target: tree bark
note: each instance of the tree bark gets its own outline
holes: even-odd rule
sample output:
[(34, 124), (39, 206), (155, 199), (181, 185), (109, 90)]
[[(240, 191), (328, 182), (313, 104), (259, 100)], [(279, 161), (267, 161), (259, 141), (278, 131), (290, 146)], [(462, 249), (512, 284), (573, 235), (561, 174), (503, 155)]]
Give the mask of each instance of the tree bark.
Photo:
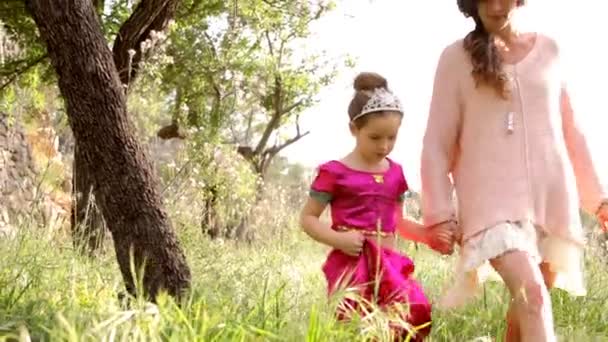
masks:
[[(58, 75), (58, 84), (66, 103), (68, 119), (83, 161), (93, 181), (94, 193), (113, 238), (118, 262), (128, 291), (134, 295), (137, 289), (134, 279), (142, 279), (144, 295), (153, 299), (162, 289), (177, 297), (190, 286), (190, 271), (159, 196), (158, 183), (149, 160), (134, 134), (134, 128), (127, 116), (125, 94), (93, 4), (90, 0), (28, 0), (26, 4), (37, 25), (42, 39), (45, 43), (53, 66)], [(136, 274), (132, 274), (130, 264), (132, 255)]]
[[(113, 57), (120, 79), (123, 84), (128, 85), (136, 76), (142, 56), (141, 43), (150, 37), (151, 31), (155, 31), (159, 32), (165, 30), (170, 20), (174, 16), (180, 0), (145, 0), (139, 2), (135, 9), (129, 18), (120, 28), (113, 47)], [(131, 58), (129, 55), (129, 50), (133, 50), (136, 54)]]
[[(127, 87), (135, 78), (142, 58), (140, 46), (142, 42), (148, 39), (152, 30), (159, 31), (165, 30), (169, 21), (175, 13), (179, 0), (146, 0), (139, 3), (129, 18), (123, 23), (115, 40), (113, 48), (113, 59), (122, 84)], [(75, 241), (82, 240), (89, 240), (89, 244), (81, 245), (83, 247), (87, 245), (93, 249), (87, 250), (81, 248), (80, 250), (93, 255), (96, 249), (95, 236), (103, 236), (103, 227), (98, 220), (72, 220), (72, 231), (78, 234), (74, 237)], [(74, 195), (87, 193), (93, 186), (90, 176), (86, 174), (86, 169), (83, 165), (79, 165), (79, 159), (75, 157), (73, 166), (74, 170), (79, 170), (81, 181), (73, 180), (74, 185), (76, 186)], [(84, 201), (90, 198), (86, 195), (81, 196), (75, 196), (74, 201), (75, 208), (88, 208), (88, 217), (103, 220), (103, 216), (96, 206)], [(159, 133), (173, 137), (185, 138), (184, 134), (177, 127), (169, 126)], [(98, 14), (103, 13), (105, 0), (93, 0), (93, 4)], [(137, 53), (131, 58), (128, 50), (132, 50)], [(80, 227), (73, 224), (80, 223)], [(100, 227), (102, 231), (95, 231)], [(79, 218), (78, 214), (74, 218)]]
[(74, 148), (73, 179), (73, 203), (71, 211), (71, 217), (72, 237), (74, 246), (79, 252), (93, 256), (103, 245), (104, 237), (107, 231), (103, 217), (99, 209), (93, 193), (93, 182), (88, 171), (85, 166), (80, 150), (76, 144)]

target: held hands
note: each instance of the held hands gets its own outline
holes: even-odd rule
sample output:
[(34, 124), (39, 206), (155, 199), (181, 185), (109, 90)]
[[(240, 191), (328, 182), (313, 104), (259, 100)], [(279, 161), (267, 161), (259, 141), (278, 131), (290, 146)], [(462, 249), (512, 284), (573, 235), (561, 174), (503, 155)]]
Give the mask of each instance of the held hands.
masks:
[(333, 247), (342, 251), (346, 254), (352, 256), (359, 256), (361, 253), (365, 239), (364, 235), (359, 232), (353, 231), (347, 231), (343, 232), (337, 232), (336, 240)]
[(445, 255), (449, 255), (453, 253), (454, 245), (457, 239), (457, 233), (458, 227), (454, 221), (447, 221), (429, 228), (427, 228), (427, 243), (429, 247), (438, 252)]

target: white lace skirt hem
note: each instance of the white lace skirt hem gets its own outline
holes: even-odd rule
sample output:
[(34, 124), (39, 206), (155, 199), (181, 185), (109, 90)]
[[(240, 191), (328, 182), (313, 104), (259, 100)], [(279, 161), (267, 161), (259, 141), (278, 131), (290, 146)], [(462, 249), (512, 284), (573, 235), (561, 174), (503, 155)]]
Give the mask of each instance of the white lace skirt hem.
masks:
[(487, 280), (502, 281), (500, 277), (490, 265), (489, 260), (500, 256), (509, 251), (518, 250), (528, 253), (537, 263), (548, 262), (552, 271), (558, 273), (554, 286), (576, 296), (582, 296), (586, 295), (583, 270), (583, 261), (584, 253), (583, 246), (562, 238), (545, 234), (531, 223), (521, 222), (514, 223), (506, 222), (495, 226), (466, 241), (460, 250), (460, 257), (457, 262), (455, 277), (451, 287), (447, 289), (437, 305), (441, 308), (451, 308), (463, 305), (468, 301), (476, 297), (483, 282)]

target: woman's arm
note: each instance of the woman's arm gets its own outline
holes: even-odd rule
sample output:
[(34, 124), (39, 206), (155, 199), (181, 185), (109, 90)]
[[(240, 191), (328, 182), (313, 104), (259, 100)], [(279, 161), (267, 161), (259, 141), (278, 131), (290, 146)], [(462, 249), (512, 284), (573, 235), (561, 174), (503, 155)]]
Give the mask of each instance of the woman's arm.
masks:
[(453, 45), (445, 49), (440, 56), (436, 71), (426, 131), (423, 138), (421, 161), (422, 201), (423, 221), (426, 226), (431, 226), (443, 222), (447, 222), (456, 218), (455, 207), (452, 199), (453, 185), (450, 176), (455, 155), (455, 147), (459, 135), (461, 110), (457, 77), (458, 71), (462, 66), (455, 63), (459, 46)]
[(564, 85), (561, 92), (560, 102), (562, 118), (562, 127), (568, 153), (575, 173), (577, 186), (582, 208), (590, 214), (596, 214), (602, 203), (606, 201), (607, 195), (604, 190), (600, 181), (597, 170), (588, 146), (587, 140), (578, 122), (576, 110), (573, 108), (570, 96)]

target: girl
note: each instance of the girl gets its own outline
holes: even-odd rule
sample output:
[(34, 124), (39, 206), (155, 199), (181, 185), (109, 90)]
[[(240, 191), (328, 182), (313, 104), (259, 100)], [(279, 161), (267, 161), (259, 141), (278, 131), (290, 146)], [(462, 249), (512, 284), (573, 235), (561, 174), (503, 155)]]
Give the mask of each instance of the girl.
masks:
[[(475, 29), (464, 38), (446, 47), (438, 62), (426, 133), (424, 137), (421, 166), (424, 224), (455, 228), (457, 218), (461, 247), (455, 285), (447, 293), (442, 304), (448, 307), (463, 304), (479, 287), (481, 280), (478, 270), (489, 261), (508, 287), (512, 300), (507, 315), (506, 341), (556, 341), (548, 289), (555, 285), (575, 295), (584, 295), (582, 264), (584, 236), (579, 215), (579, 196), (583, 208), (594, 214), (604, 223), (608, 213), (606, 194), (601, 187), (584, 135), (580, 130), (568, 93), (559, 46), (555, 41), (538, 33), (518, 31), (512, 20), (525, 0), (457, 0), (460, 11), (475, 21)], [(454, 185), (458, 210), (452, 200)]]
[[(357, 287), (364, 300), (373, 300), (381, 307), (389, 309), (396, 303), (404, 303), (410, 305), (406, 320), (414, 327), (424, 326), (415, 335), (415, 340), (422, 340), (430, 331), (431, 307), (421, 288), (413, 278), (414, 264), (407, 256), (401, 255), (395, 250), (395, 230), (398, 225), (400, 235), (411, 240), (426, 243), (438, 249), (451, 247), (451, 231), (438, 229), (426, 230), (418, 224), (402, 218), (404, 195), (408, 189), (401, 166), (387, 158), (395, 143), (402, 119), (403, 113), (398, 99), (388, 90), (386, 80), (375, 73), (362, 73), (355, 79), (354, 86), (356, 93), (349, 106), (350, 130), (356, 141), (355, 150), (339, 161), (335, 160), (321, 165), (311, 187), (310, 196), (301, 214), (301, 226), (310, 237), (333, 248), (324, 265), (323, 269), (328, 285), (329, 295), (344, 286)], [(349, 309), (357, 307), (353, 300), (345, 300), (337, 315), (341, 319), (347, 318)], [(320, 222), (319, 217), (329, 203), (331, 207), (332, 225), (328, 226)], [(409, 334), (405, 329), (393, 328), (399, 339)]]

